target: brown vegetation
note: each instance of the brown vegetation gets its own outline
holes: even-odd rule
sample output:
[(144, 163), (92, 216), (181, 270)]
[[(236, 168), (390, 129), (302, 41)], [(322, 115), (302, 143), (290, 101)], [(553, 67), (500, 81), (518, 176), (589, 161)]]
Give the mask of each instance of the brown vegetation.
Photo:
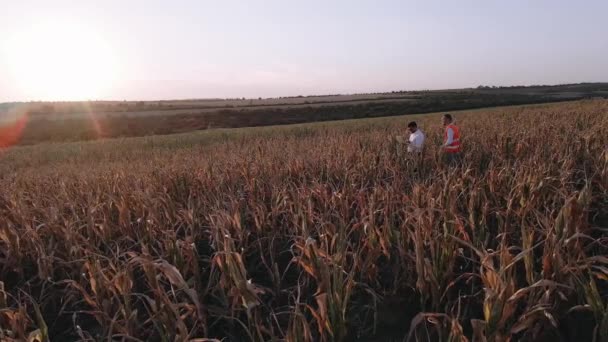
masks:
[(26, 339), (159, 341), (211, 338), (239, 341), (447, 340), (452, 341), (608, 340), (608, 248), (605, 233), (608, 226), (608, 101), (586, 101), (553, 105), (480, 111), (457, 115), (464, 139), (464, 167), (449, 169), (439, 163), (440, 117), (432, 115), (416, 118), (427, 134), (428, 147), (421, 167), (415, 167), (403, 154), (403, 147), (389, 137), (404, 133), (408, 118), (387, 118), (326, 124), (197, 133), (185, 135), (18, 147), (0, 154), (0, 339), (8, 341)]

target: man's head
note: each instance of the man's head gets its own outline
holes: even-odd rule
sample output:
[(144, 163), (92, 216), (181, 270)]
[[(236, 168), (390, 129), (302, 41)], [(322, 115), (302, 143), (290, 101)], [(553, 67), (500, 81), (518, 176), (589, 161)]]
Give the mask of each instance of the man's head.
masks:
[(453, 121), (453, 119), (451, 115), (449, 114), (444, 114), (442, 118), (443, 125), (446, 126), (452, 123)]
[(413, 121), (408, 123), (408, 128), (411, 133), (413, 133), (417, 131), (417, 126), (416, 122)]

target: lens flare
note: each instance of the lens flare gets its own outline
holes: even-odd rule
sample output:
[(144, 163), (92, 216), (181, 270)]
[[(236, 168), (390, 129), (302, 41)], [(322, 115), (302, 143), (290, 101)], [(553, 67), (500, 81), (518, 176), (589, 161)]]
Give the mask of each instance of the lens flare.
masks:
[(85, 102), (86, 115), (87, 115), (90, 120), (92, 125), (95, 132), (95, 139), (99, 139), (104, 137), (102, 127), (98, 119), (97, 115), (89, 102)]
[(4, 117), (0, 117), (0, 150), (5, 150), (18, 143), (26, 126), (28, 121), (28, 117), (27, 112), (22, 112), (14, 110)]

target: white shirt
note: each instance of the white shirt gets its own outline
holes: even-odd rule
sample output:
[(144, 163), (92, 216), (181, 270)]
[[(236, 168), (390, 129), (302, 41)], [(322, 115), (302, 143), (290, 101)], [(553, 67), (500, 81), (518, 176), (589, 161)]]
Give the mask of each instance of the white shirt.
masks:
[(423, 147), (424, 143), (425, 137), (424, 133), (419, 129), (418, 128), (415, 132), (410, 134), (409, 139), (410, 144), (409, 142), (407, 149), (408, 152), (422, 152)]
[(447, 128), (447, 138), (445, 143), (444, 146), (448, 146), (452, 144), (453, 140), (454, 132), (452, 128)]

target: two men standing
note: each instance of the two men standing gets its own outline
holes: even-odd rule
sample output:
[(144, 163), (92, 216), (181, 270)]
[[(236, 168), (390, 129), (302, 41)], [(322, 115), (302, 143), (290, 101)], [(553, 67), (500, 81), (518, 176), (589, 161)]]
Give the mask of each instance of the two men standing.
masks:
[[(453, 122), (453, 117), (449, 114), (443, 114), (442, 121), (444, 128), (444, 136), (442, 148), (443, 152), (443, 159), (446, 164), (451, 165), (459, 164), (462, 158), (461, 155), (460, 130)], [(416, 153), (420, 155), (424, 147), (425, 135), (417, 126), (416, 122), (410, 122), (408, 125), (408, 129), (410, 133), (407, 149), (409, 153)]]

